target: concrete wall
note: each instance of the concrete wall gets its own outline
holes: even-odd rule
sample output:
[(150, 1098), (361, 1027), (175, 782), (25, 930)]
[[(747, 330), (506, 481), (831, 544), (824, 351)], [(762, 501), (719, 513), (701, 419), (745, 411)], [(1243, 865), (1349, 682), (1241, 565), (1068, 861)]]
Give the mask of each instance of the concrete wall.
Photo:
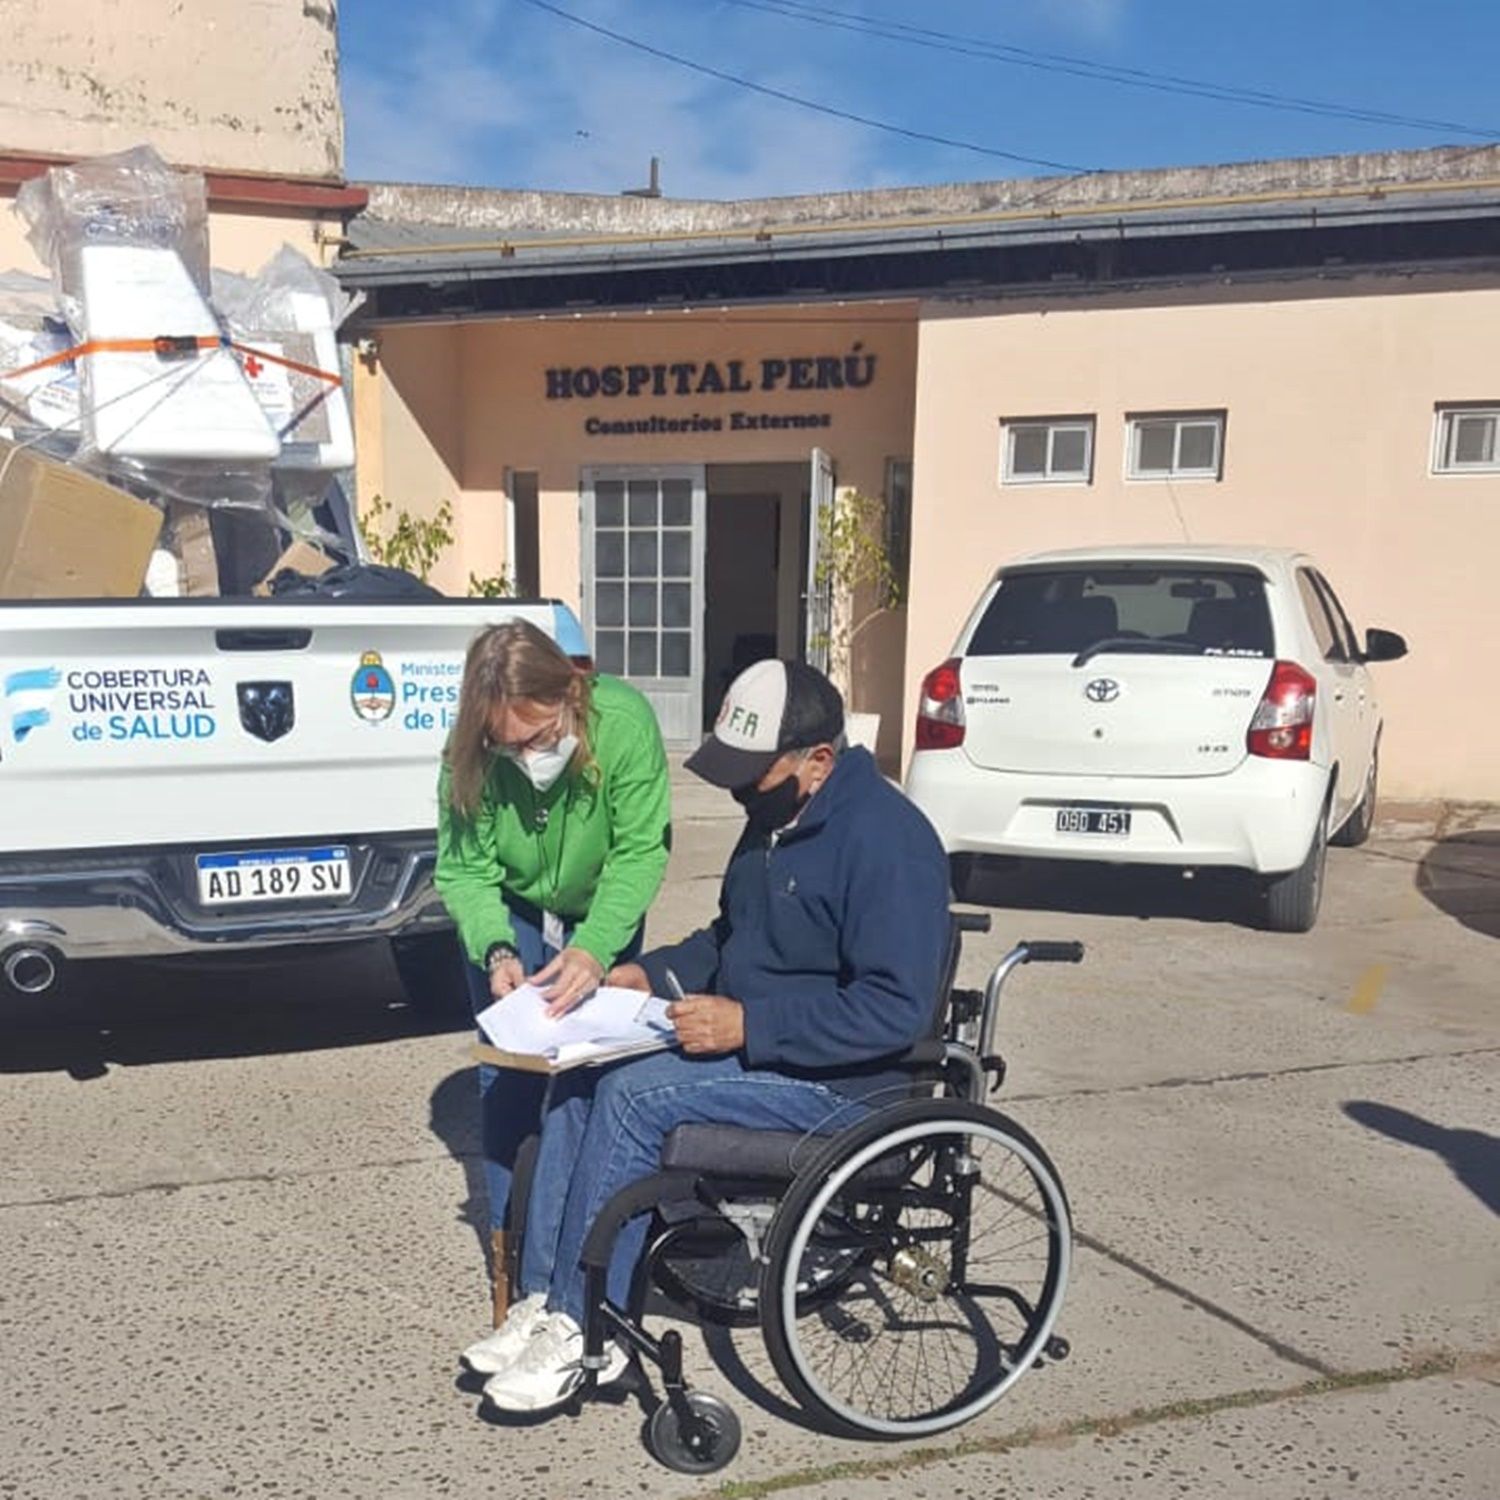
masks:
[(219, 170), (334, 178), (343, 172), (343, 129), (339, 95), (335, 0), (143, 0), (93, 0), (71, 5), (49, 0), (7, 0), (0, 60), (0, 151), (85, 157), (150, 142), (169, 160)]
[[(213, 265), (229, 271), (257, 272), (284, 243), (291, 245), (318, 265), (328, 261), (327, 247), (319, 241), (319, 228), (336, 235), (342, 220), (333, 213), (320, 215), (312, 212), (228, 210), (210, 211), (210, 244)], [(15, 269), (38, 275), (46, 272), (25, 237), (25, 224), (13, 211), (14, 196), (0, 191), (0, 272)]]
[[(1409, 659), (1373, 668), (1386, 722), (1381, 771), (1386, 795), (1500, 799), (1500, 705), (1483, 679), (1500, 630), (1495, 558), (1500, 551), (1500, 474), (1442, 478), (1431, 474), (1435, 402), (1500, 401), (1500, 290), (1473, 283), (1373, 279), (1286, 288), (924, 309), (919, 335), (911, 577), (904, 728), (908, 750), (920, 675), (945, 657), (964, 619), (998, 564), (1034, 549), (1065, 545), (1180, 541), (1261, 543), (1305, 548), (1319, 558), (1359, 630), (1377, 624), (1408, 635)], [(1124, 479), (1126, 412), (1208, 407), (1229, 412), (1221, 481), (1140, 482)], [(1092, 485), (999, 485), (1001, 418), (1091, 412), (1098, 420)]]

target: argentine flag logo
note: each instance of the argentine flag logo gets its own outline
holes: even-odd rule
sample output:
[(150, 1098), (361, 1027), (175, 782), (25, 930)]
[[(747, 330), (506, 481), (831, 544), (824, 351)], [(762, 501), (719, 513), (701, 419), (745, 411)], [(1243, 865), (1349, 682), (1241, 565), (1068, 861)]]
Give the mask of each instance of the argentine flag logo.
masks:
[(51, 667), (19, 671), (5, 677), (3, 685), (4, 712), (9, 721), (13, 738), (17, 744), (23, 742), (32, 731), (51, 722), (50, 704), (61, 679), (60, 671)]

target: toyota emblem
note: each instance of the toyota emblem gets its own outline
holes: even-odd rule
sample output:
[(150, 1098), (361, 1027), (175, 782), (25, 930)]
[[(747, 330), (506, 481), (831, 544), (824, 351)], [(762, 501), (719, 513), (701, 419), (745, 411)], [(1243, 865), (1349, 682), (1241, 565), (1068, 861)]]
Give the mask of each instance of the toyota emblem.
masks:
[(1107, 703), (1116, 700), (1120, 694), (1120, 684), (1114, 679), (1101, 677), (1088, 682), (1084, 690), (1086, 698), (1094, 703)]

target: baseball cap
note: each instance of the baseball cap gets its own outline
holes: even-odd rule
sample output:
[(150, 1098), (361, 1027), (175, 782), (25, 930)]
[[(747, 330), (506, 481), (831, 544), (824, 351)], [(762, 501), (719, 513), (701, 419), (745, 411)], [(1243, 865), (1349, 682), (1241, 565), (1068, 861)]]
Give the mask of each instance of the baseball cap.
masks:
[(731, 790), (755, 783), (784, 752), (836, 741), (844, 731), (844, 705), (840, 693), (823, 674), (803, 663), (770, 659), (756, 663), (737, 676), (727, 691), (712, 733), (686, 762), (687, 768), (712, 784)]

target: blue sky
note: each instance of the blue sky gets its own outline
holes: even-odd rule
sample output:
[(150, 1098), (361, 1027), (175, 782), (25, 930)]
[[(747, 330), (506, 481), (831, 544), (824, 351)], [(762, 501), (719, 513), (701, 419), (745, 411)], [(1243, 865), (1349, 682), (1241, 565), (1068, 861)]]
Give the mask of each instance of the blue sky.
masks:
[[(643, 182), (651, 155), (662, 158), (663, 187), (671, 196), (720, 198), (1029, 175), (1040, 169), (977, 153), (897, 137), (742, 90), (595, 35), (521, 0), (348, 0), (339, 8), (349, 177), (613, 193)], [(612, 30), (766, 86), (911, 129), (1086, 168), (1126, 168), (1479, 142), (1477, 136), (1265, 109), (1125, 87), (858, 35), (723, 0), (552, 0), (556, 5)], [(1463, 124), (1500, 134), (1500, 93), (1493, 80), (1500, 43), (1500, 5), (1488, 0), (935, 0), (808, 0), (828, 9), (1108, 65)]]

